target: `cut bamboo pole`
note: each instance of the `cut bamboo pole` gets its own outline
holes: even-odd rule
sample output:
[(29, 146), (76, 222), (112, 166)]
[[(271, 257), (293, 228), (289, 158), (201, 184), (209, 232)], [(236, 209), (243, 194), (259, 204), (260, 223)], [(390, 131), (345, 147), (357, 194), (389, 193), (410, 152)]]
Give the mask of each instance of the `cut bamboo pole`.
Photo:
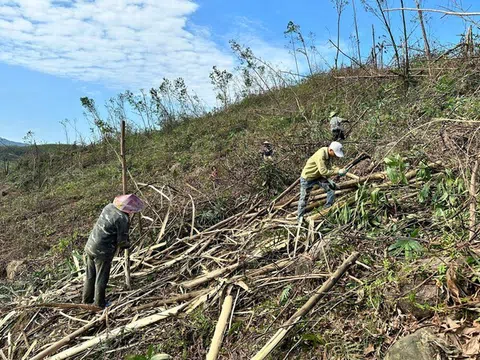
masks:
[(224, 334), (228, 321), (230, 313), (232, 309), (233, 301), (233, 295), (227, 295), (223, 303), (222, 308), (215, 330), (211, 343), (209, 351), (206, 357), (207, 360), (216, 360), (218, 356), (221, 346), (223, 339)]
[(151, 308), (156, 307), (172, 304), (178, 302), (189, 300), (202, 295), (212, 290), (213, 289), (207, 288), (209, 289), (204, 289), (190, 292), (185, 294), (182, 294), (168, 298), (159, 299), (149, 303), (135, 307), (132, 311), (140, 311)]
[(31, 353), (37, 344), (38, 342), (37, 338), (31, 345), (28, 349), (27, 351), (22, 358), (22, 360), (27, 360), (29, 357)]
[(210, 272), (204, 275), (199, 277), (192, 280), (186, 281), (180, 284), (183, 288), (190, 289), (203, 284), (228, 272), (235, 270), (241, 266), (241, 263), (237, 263), (232, 265), (231, 265), (224, 268), (220, 268)]
[(319, 301), (325, 293), (329, 291), (338, 281), (341, 277), (356, 261), (361, 253), (353, 252), (342, 264), (302, 307), (296, 311), (296, 312), (282, 327), (252, 359), (253, 360), (261, 360), (266, 358), (273, 350), (285, 337), (288, 333), (302, 317), (306, 315)]
[(271, 206), (273, 205), (280, 200), (294, 188), (299, 184), (300, 180), (300, 178), (298, 178), (295, 182), (290, 185), (287, 189), (282, 192), (282, 193), (272, 200), (271, 205)]
[(85, 310), (93, 312), (98, 312), (102, 310), (104, 310), (103, 309), (97, 306), (88, 304), (84, 304), (64, 303), (38, 303), (40, 304), (35, 304), (17, 307), (16, 309), (20, 309), (41, 308), (49, 308), (72, 309), (78, 309)]
[(470, 214), (469, 231), (469, 240), (470, 242), (475, 239), (476, 233), (476, 211), (477, 195), (477, 191), (476, 182), (479, 163), (480, 161), (476, 160), (473, 167), (471, 176), (469, 193), (470, 191), (470, 203), (469, 210)]
[(43, 359), (62, 347), (67, 344), (74, 339), (85, 332), (92, 327), (101, 322), (106, 318), (107, 312), (105, 310), (101, 317), (92, 321), (81, 328), (70, 334), (61, 339), (50, 346), (46, 349), (42, 351), (38, 354), (31, 358), (31, 360), (38, 360)]
[(166, 310), (158, 314), (153, 315), (133, 322), (104, 333), (82, 343), (74, 347), (67, 349), (60, 353), (50, 358), (50, 360), (60, 360), (67, 359), (80, 353), (99, 344), (126, 334), (131, 331), (139, 329), (179, 313), (188, 303), (185, 303)]

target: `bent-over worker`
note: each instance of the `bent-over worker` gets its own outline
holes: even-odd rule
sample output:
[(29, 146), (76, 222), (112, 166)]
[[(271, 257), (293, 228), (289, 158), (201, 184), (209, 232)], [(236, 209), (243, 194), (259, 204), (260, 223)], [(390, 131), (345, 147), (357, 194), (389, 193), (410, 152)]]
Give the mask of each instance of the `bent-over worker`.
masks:
[(105, 206), (92, 231), (85, 246), (86, 260), (86, 274), (83, 292), (83, 303), (90, 304), (94, 303), (97, 306), (103, 308), (106, 306), (105, 293), (110, 274), (111, 263), (116, 252), (117, 248), (124, 249), (131, 247), (128, 236), (130, 223), (129, 220), (129, 214), (140, 212), (144, 206), (143, 202), (135, 195), (131, 194), (116, 197), (113, 202)]
[(335, 110), (330, 113), (330, 129), (332, 133), (332, 139), (333, 141), (344, 140), (345, 138), (345, 134), (344, 123), (348, 122), (349, 121), (338, 116), (338, 114)]
[(328, 178), (336, 175), (345, 176), (347, 172), (345, 169), (339, 169), (338, 167), (334, 167), (332, 163), (334, 159), (344, 157), (343, 146), (338, 142), (333, 141), (328, 147), (322, 147), (313, 155), (308, 159), (301, 175), (300, 182), (300, 196), (298, 204), (298, 220), (301, 221), (305, 213), (306, 207), (310, 193), (313, 187), (317, 185), (325, 190), (327, 195), (327, 198), (325, 207), (327, 208), (333, 205), (335, 197), (333, 182), (329, 182)]

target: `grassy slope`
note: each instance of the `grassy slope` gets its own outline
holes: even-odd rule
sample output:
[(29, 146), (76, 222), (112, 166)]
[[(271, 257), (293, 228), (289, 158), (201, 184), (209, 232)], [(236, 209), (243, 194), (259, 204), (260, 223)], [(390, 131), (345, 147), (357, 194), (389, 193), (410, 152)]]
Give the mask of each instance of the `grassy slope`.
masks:
[[(136, 181), (172, 185), (181, 190), (202, 198), (210, 203), (221, 200), (225, 212), (233, 206), (232, 199), (240, 199), (262, 190), (261, 184), (267, 175), (261, 168), (261, 159), (258, 153), (262, 141), (268, 139), (276, 145), (276, 163), (274, 189), (266, 196), (271, 196), (296, 178), (306, 158), (319, 146), (328, 142), (328, 128), (326, 116), (331, 109), (338, 108), (342, 116), (352, 119), (354, 128), (346, 144), (347, 155), (352, 156), (358, 151), (366, 150), (381, 159), (385, 151), (385, 145), (395, 140), (416, 121), (424, 121), (433, 116), (477, 116), (480, 111), (477, 98), (467, 93), (462, 94), (452, 75), (447, 74), (433, 83), (413, 85), (405, 96), (401, 82), (374, 80), (349, 80), (336, 82), (331, 76), (323, 75), (309, 80), (293, 89), (284, 89), (275, 93), (276, 102), (268, 95), (252, 97), (222, 112), (182, 123), (169, 132), (157, 132), (146, 134), (131, 134), (128, 138), (129, 168)], [(10, 186), (9, 195), (0, 199), (0, 222), (5, 230), (0, 235), (0, 240), (6, 244), (8, 251), (2, 254), (9, 259), (40, 255), (64, 239), (78, 238), (76, 245), (81, 245), (101, 207), (120, 191), (120, 165), (113, 150), (117, 143), (104, 143), (89, 147), (43, 152), (42, 189), (31, 182), (32, 155), (27, 154), (13, 166), (12, 174), (1, 182)], [(221, 183), (215, 194), (209, 176), (212, 165), (218, 166)], [(408, 140), (399, 144), (395, 152), (412, 146)], [(199, 191), (185, 186), (186, 181)], [(299, 110), (295, 98), (301, 103)], [(31, 240), (35, 240), (35, 246), (31, 246)]]
[[(402, 82), (394, 80), (352, 79), (336, 82), (331, 75), (318, 76), (292, 89), (285, 89), (274, 94), (276, 101), (269, 95), (251, 97), (225, 111), (198, 119), (181, 123), (169, 132), (155, 132), (147, 134), (130, 134), (127, 143), (129, 151), (129, 167), (132, 175), (137, 181), (173, 186), (185, 195), (192, 194), (198, 205), (197, 219), (206, 225), (228, 215), (240, 203), (252, 195), (261, 192), (264, 198), (269, 198), (293, 181), (297, 177), (306, 158), (319, 146), (328, 142), (327, 113), (337, 107), (343, 116), (352, 119), (353, 129), (345, 144), (348, 156), (353, 157), (358, 151), (368, 151), (379, 163), (395, 144), (394, 151), (407, 156), (413, 164), (424, 158), (456, 164), (449, 154), (439, 151), (438, 135), (441, 129), (441, 123), (427, 124), (435, 117), (477, 119), (480, 115), (480, 103), (474, 92), (478, 86), (475, 77), (469, 76), (469, 82), (457, 76), (458, 72), (443, 74), (432, 80), (411, 84), (407, 92)], [(27, 156), (5, 181), (11, 187), (8, 195), (0, 198), (0, 224), (5, 231), (0, 232), (0, 242), (7, 244), (1, 261), (27, 257), (34, 258), (48, 253), (55, 256), (44, 257), (44, 262), (52, 263), (63, 255), (70, 256), (70, 250), (82, 247), (86, 237), (101, 208), (120, 191), (120, 166), (113, 150), (118, 144), (105, 143), (83, 148), (46, 154), (43, 187), (39, 190), (29, 181), (31, 162)], [(409, 273), (411, 265), (386, 261), (383, 275), (364, 287), (368, 304), (358, 315), (366, 321), (371, 315), (370, 303), (377, 312), (383, 305), (382, 298), (386, 283), (398, 283), (402, 272)], [(261, 142), (266, 139), (275, 144), (277, 162), (274, 169), (264, 169), (258, 152)], [(363, 343), (355, 352), (362, 353), (369, 341), (380, 341), (373, 328), (360, 336)], [(219, 167), (220, 184), (215, 191), (209, 178), (212, 165)], [(272, 189), (268, 194), (261, 184), (268, 175), (276, 177)], [(451, 246), (457, 239), (446, 233), (456, 228), (450, 224), (436, 231), (445, 233)], [(386, 217), (380, 226), (386, 234), (395, 234)], [(425, 131), (414, 137), (405, 135), (420, 125)], [(398, 226), (409, 226), (408, 214), (402, 214)], [(416, 199), (412, 205), (398, 211), (407, 213), (416, 209)], [(339, 226), (351, 224), (338, 216), (335, 220)], [(344, 331), (332, 330), (332, 339), (337, 339)], [(443, 184), (450, 184), (459, 172), (446, 178)], [(386, 245), (380, 239), (375, 242), (379, 250)], [(181, 345), (175, 344), (168, 350), (177, 351)], [(339, 242), (339, 249), (352, 246)], [(429, 207), (425, 206), (426, 217), (431, 216)], [(388, 211), (388, 198), (382, 206)], [(349, 231), (355, 232), (357, 224), (353, 224)], [(359, 242), (358, 246), (363, 248), (369, 245)], [(377, 326), (372, 319), (368, 326)], [(458, 232), (459, 240), (466, 234)], [(183, 207), (179, 206), (176, 213), (181, 213)], [(211, 336), (207, 331), (205, 340)], [(298, 108), (296, 96), (301, 104)], [(401, 193), (392, 196), (400, 197)]]

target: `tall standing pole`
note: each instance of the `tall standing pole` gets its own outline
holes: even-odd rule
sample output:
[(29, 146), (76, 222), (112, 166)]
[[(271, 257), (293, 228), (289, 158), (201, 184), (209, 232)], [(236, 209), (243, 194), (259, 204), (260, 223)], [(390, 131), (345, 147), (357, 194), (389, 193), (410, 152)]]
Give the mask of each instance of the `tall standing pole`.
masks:
[[(120, 145), (121, 149), (120, 153), (122, 165), (122, 190), (124, 195), (128, 194), (127, 193), (127, 170), (125, 148), (125, 120), (122, 120), (121, 125), (121, 138)], [(124, 265), (125, 273), (126, 287), (129, 291), (131, 288), (130, 263), (130, 253), (129, 249), (124, 249), (124, 259), (125, 263)]]

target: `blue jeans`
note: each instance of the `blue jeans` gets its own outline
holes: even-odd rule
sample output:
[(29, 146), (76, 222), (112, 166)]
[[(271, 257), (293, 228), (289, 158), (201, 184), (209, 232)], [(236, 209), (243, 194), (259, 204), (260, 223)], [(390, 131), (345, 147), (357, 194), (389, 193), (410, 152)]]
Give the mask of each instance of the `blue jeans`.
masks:
[(327, 195), (326, 207), (333, 205), (335, 198), (335, 194), (334, 190), (330, 188), (329, 183), (324, 179), (311, 180), (307, 180), (302, 177), (300, 179), (300, 196), (298, 204), (298, 220), (304, 216), (309, 196), (312, 189), (315, 185), (317, 185), (325, 190)]

